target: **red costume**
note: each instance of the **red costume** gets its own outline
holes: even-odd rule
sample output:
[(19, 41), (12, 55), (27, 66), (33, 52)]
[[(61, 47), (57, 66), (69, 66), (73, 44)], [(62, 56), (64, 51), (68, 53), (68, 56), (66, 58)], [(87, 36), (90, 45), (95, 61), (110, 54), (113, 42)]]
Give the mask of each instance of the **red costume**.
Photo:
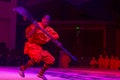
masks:
[(90, 62), (90, 64), (92, 68), (96, 68), (97, 62), (97, 61), (94, 56)]
[[(36, 27), (34, 25), (30, 25), (26, 30), (26, 36), (28, 40), (25, 44), (25, 46), (24, 53), (30, 55), (28, 56), (36, 61), (40, 61), (39, 62), (43, 60), (45, 63), (49, 64), (53, 64), (54, 63), (54, 59), (50, 54), (48, 51), (44, 50), (43, 50), (41, 45), (45, 44), (51, 39), (49, 37), (38, 28), (36, 30), (32, 35), (31, 37), (28, 37), (28, 33), (33, 29)], [(58, 39), (59, 37), (57, 33), (49, 26), (44, 29), (55, 39)], [(42, 25), (39, 21), (39, 25), (42, 26)], [(44, 57), (46, 58), (43, 58)]]
[(115, 60), (113, 56), (111, 56), (110, 63), (110, 69), (115, 69)]
[(109, 68), (110, 60), (109, 58), (105, 58), (104, 61), (104, 68), (107, 69)]
[[(42, 46), (43, 45), (47, 43), (49, 40), (50, 42), (50, 38), (43, 32), (38, 28), (40, 27), (37, 27), (33, 24), (31, 25), (28, 27), (27, 26), (26, 33), (26, 37), (28, 41), (25, 43), (24, 52), (24, 54), (27, 54), (30, 58), (30, 59), (25, 65), (21, 66), (19, 74), (23, 77), (25, 76), (24, 73), (25, 70), (29, 67), (35, 64), (36, 63), (40, 63), (42, 61), (45, 63), (41, 70), (40, 71), (38, 75), (38, 77), (44, 76), (43, 75), (44, 73), (49, 67), (51, 65), (54, 63), (55, 59), (48, 51), (43, 49)], [(49, 17), (50, 16), (46, 15), (42, 18), (42, 22), (38, 22), (38, 23), (40, 26), (42, 28), (51, 35), (54, 39), (58, 39), (59, 37), (59, 36), (54, 30), (54, 29), (49, 26), (48, 27)], [(32, 33), (30, 36), (31, 31)]]
[(59, 67), (64, 68), (68, 68), (69, 66), (70, 61), (70, 57), (63, 51), (61, 49), (60, 53), (59, 66)]
[(104, 68), (104, 59), (102, 55), (101, 54), (98, 60), (98, 67), (100, 68)]

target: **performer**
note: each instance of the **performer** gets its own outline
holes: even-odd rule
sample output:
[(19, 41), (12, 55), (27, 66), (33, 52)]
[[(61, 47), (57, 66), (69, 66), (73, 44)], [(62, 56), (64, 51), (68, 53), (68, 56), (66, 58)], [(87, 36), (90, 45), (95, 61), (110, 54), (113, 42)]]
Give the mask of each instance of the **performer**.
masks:
[(97, 61), (95, 57), (92, 57), (91, 61), (90, 59), (90, 64), (91, 68), (96, 68), (97, 64)]
[(106, 56), (104, 60), (104, 68), (107, 69), (108, 69), (110, 64), (110, 60), (108, 56)]
[(99, 56), (98, 63), (98, 67), (103, 69), (104, 67), (104, 59), (101, 53)]
[[(33, 24), (32, 24), (26, 28), (26, 34), (27, 42), (25, 43), (24, 50), (24, 54), (27, 54), (30, 58), (26, 64), (21, 66), (20, 69), (19, 74), (23, 77), (25, 77), (24, 72), (27, 68), (35, 64), (36, 63), (40, 63), (42, 60), (44, 63), (44, 64), (40, 71), (39, 70), (38, 77), (45, 79), (43, 78), (45, 78), (44, 73), (55, 61), (55, 59), (48, 51), (43, 49), (42, 46), (43, 45), (47, 43), (49, 40), (50, 42), (50, 39), (45, 33), (40, 30), (38, 26), (36, 26)], [(55, 32), (53, 28), (49, 26), (50, 16), (48, 15), (46, 15), (42, 17), (42, 21), (37, 23), (39, 24), (39, 25), (55, 39), (58, 39), (59, 37), (58, 33), (56, 31)]]
[(69, 68), (69, 64), (71, 60), (69, 56), (62, 50), (60, 50), (59, 53), (59, 67), (62, 68)]
[(120, 62), (118, 56), (115, 57), (115, 62), (114, 67), (115, 65), (115, 70), (118, 70), (119, 68)]
[(114, 56), (111, 56), (110, 63), (110, 69), (115, 69), (115, 60)]

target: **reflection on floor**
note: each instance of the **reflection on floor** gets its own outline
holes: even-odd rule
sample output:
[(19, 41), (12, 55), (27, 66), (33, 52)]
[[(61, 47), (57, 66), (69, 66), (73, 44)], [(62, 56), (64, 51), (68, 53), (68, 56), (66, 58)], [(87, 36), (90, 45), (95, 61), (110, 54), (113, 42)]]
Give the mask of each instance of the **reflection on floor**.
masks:
[[(120, 71), (118, 70), (104, 70), (96, 69), (80, 68), (74, 68), (64, 69), (56, 68), (52, 68), (48, 70), (45, 74), (45, 76), (46, 76), (48, 80), (120, 80)], [(0, 67), (0, 80), (43, 80), (37, 77), (37, 73), (39, 72), (40, 68), (30, 68), (26, 70), (25, 74), (25, 78), (22, 78), (20, 75), (19, 77), (18, 70), (19, 72), (19, 67)]]

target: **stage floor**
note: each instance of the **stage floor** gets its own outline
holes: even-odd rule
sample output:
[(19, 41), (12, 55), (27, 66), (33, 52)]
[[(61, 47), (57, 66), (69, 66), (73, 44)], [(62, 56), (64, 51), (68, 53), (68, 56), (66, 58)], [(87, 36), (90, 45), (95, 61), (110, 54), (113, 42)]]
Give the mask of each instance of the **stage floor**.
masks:
[[(46, 70), (45, 76), (46, 76), (48, 80), (120, 80), (120, 70), (103, 70), (97, 69), (81, 68), (74, 68), (64, 69), (56, 68), (53, 68), (49, 69), (47, 72)], [(19, 67), (0, 67), (0, 80), (43, 80), (39, 78), (38, 79), (37, 74), (40, 68), (30, 68), (25, 71), (25, 78), (21, 78), (23, 77), (19, 76), (18, 71), (19, 71)]]

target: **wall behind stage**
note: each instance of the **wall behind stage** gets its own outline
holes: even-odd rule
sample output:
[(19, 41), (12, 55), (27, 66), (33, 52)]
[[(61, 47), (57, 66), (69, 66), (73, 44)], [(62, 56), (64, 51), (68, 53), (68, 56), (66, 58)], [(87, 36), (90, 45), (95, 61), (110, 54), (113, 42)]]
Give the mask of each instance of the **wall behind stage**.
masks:
[(17, 3), (17, 0), (7, 0), (9, 1), (4, 0), (2, 1), (0, 1), (0, 11), (1, 9), (0, 14), (0, 42), (5, 42), (7, 47), (10, 49), (11, 49), (15, 48), (15, 43), (16, 39), (15, 35), (16, 37), (16, 13), (11, 10), (15, 7), (16, 7)]
[(116, 54), (120, 59), (120, 29), (117, 29), (116, 32)]

